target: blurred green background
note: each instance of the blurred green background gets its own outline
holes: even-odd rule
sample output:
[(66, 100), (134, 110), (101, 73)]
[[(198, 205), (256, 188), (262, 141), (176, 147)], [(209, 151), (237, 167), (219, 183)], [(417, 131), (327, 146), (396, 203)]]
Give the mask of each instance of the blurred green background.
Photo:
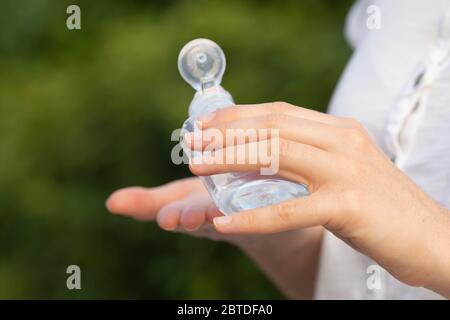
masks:
[[(279, 100), (324, 111), (332, 91), (350, 53), (342, 34), (346, 12), (353, 1), (320, 0), (296, 1), (229, 0), (225, 1), (190, 1), (98, 0), (94, 1), (38, 0), (2, 0), (0, 4), (0, 298), (282, 298), (280, 294), (243, 253), (229, 245), (161, 231), (152, 223), (142, 223), (108, 214), (103, 204), (108, 194), (117, 188), (130, 185), (154, 186), (189, 174), (187, 166), (171, 164), (170, 153), (174, 143), (170, 141), (170, 133), (186, 119), (188, 105), (194, 92), (179, 76), (176, 63), (179, 50), (189, 40), (200, 37), (210, 38), (219, 43), (226, 53), (228, 67), (222, 83), (239, 103), (255, 103)], [(69, 4), (79, 4), (82, 12), (82, 31), (71, 31), (66, 28), (66, 9)], [(66, 287), (66, 267), (77, 263), (82, 269), (82, 290), (69, 291)]]

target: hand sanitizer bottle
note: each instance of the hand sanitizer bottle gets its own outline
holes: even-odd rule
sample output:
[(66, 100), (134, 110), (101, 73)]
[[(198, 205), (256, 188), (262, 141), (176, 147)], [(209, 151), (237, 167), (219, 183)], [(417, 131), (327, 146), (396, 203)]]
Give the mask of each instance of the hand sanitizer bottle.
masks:
[[(207, 114), (219, 109), (234, 105), (232, 97), (220, 84), (225, 70), (226, 63), (224, 54), (220, 47), (213, 41), (205, 39), (197, 39), (189, 42), (182, 49), (178, 58), (178, 66), (181, 76), (197, 91), (189, 107), (189, 118), (184, 122), (181, 133), (183, 138), (185, 133), (200, 130), (196, 125), (196, 120), (199, 116)], [(308, 195), (308, 191), (304, 185), (283, 179), (276, 175), (262, 175), (258, 172), (229, 172), (231, 173), (218, 174), (210, 176), (200, 177), (219, 210), (226, 214), (267, 206), (293, 198)], [(181, 141), (185, 153), (192, 157), (201, 152), (191, 150)]]

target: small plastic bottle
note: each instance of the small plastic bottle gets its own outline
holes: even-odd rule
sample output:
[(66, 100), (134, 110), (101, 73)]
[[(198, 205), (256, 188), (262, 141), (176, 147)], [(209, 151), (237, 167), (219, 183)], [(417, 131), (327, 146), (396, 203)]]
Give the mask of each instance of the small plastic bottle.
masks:
[[(189, 106), (189, 117), (183, 124), (181, 134), (198, 130), (196, 120), (199, 116), (207, 114), (219, 109), (234, 105), (233, 97), (220, 85), (225, 70), (226, 62), (224, 54), (220, 47), (213, 41), (206, 39), (197, 39), (189, 42), (182, 49), (178, 58), (178, 67), (181, 75), (196, 91), (194, 97)], [(276, 175), (262, 175), (258, 172), (233, 172), (200, 177), (219, 210), (226, 214), (267, 206), (293, 198), (309, 195), (305, 186), (282, 178)], [(182, 141), (182, 145), (186, 153), (191, 156), (199, 152), (190, 150)]]

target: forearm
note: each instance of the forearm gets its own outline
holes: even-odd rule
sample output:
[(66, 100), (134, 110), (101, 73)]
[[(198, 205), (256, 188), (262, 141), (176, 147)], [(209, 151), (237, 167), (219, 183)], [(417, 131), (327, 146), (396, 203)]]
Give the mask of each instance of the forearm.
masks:
[(286, 296), (292, 299), (311, 299), (313, 296), (323, 230), (322, 226), (300, 230), (287, 232), (276, 235), (272, 235), (265, 241), (245, 241), (237, 245), (248, 254)]

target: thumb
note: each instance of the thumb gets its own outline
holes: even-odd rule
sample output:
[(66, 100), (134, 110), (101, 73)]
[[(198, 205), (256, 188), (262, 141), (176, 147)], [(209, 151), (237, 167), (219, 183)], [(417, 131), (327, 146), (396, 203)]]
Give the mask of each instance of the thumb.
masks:
[(282, 202), (274, 205), (232, 214), (230, 215), (214, 218), (214, 225), (217, 231), (224, 233), (237, 233), (241, 234), (258, 233), (272, 233), (295, 229), (327, 224), (331, 216), (330, 203), (325, 197), (318, 193), (315, 193), (311, 195)]

